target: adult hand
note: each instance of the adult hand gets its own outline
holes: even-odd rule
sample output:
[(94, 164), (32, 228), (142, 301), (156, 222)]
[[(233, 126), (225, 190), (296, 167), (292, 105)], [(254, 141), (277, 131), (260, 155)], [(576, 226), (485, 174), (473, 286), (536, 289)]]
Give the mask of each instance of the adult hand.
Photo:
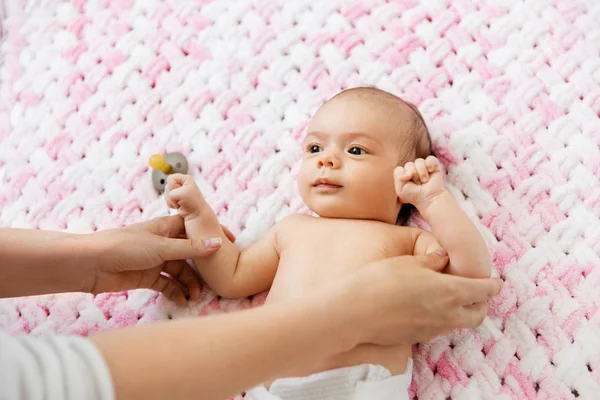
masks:
[(274, 303), (237, 312), (144, 325), (102, 333), (91, 337), (110, 367), (117, 398), (197, 398), (200, 391), (203, 399), (224, 399), (253, 386), (281, 377), (301, 376), (323, 365), (323, 360), (337, 357), (364, 343), (382, 345), (412, 344), (461, 327), (476, 327), (486, 313), (483, 306), (470, 307), (465, 305), (485, 302), (500, 290), (501, 282), (495, 280), (458, 278), (438, 273), (448, 262), (447, 256), (428, 256), (408, 256), (378, 261), (365, 266), (331, 287), (292, 300)]
[(358, 329), (348, 331), (359, 336), (352, 339), (357, 343), (371, 343), (379, 345), (413, 344), (417, 342), (425, 341), (459, 328), (475, 328), (482, 323), (487, 313), (487, 302), (499, 293), (503, 284), (502, 279), (471, 279), (439, 273), (448, 263), (448, 257), (434, 254), (420, 256), (404, 256), (386, 259), (370, 263), (353, 274), (336, 289), (338, 293), (332, 293), (337, 298), (339, 310), (344, 310), (349, 326), (354, 326)]
[[(197, 275), (192, 268), (185, 260), (206, 257), (217, 251), (221, 245), (221, 241), (208, 238), (198, 243), (185, 238), (184, 221), (179, 215), (157, 218), (123, 228), (100, 231), (89, 235), (84, 239), (86, 243), (96, 249), (94, 254), (98, 254), (94, 268), (95, 273), (89, 278), (85, 289), (93, 294), (142, 288), (147, 288), (162, 292), (165, 296), (181, 305), (186, 303), (185, 292), (189, 293), (189, 299), (196, 300), (200, 297), (200, 283)], [(232, 242), (236, 239), (226, 227), (222, 227), (225, 234)]]

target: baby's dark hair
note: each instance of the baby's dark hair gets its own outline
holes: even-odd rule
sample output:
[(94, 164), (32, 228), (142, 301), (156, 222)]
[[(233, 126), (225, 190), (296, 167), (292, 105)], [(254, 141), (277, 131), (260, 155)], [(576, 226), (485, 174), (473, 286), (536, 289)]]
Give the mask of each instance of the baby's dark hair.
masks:
[[(386, 91), (370, 86), (361, 86), (347, 89), (339, 93), (331, 99), (354, 95), (366, 99), (370, 99), (374, 101), (378, 101), (377, 106), (381, 105), (381, 100), (387, 101), (391, 107), (389, 109), (392, 113), (398, 111), (397, 106), (403, 107), (407, 107), (411, 110), (408, 130), (404, 132), (405, 134), (404, 138), (409, 141), (408, 146), (403, 147), (409, 151), (399, 155), (399, 165), (420, 158), (425, 158), (433, 154), (432, 144), (429, 131), (422, 115), (415, 105), (402, 99), (399, 97)], [(403, 204), (399, 212), (396, 223), (397, 225), (406, 226), (415, 209), (413, 205), (409, 204)]]
[[(405, 102), (413, 111), (416, 117), (413, 123), (412, 131), (416, 138), (425, 138), (416, 147), (416, 152), (414, 159), (421, 158), (426, 158), (431, 155), (435, 155), (433, 153), (432, 143), (429, 131), (422, 115), (415, 105), (409, 102)], [(401, 208), (397, 217), (396, 225), (407, 226), (411, 216), (412, 216), (415, 211), (415, 207), (411, 204), (402, 204)]]

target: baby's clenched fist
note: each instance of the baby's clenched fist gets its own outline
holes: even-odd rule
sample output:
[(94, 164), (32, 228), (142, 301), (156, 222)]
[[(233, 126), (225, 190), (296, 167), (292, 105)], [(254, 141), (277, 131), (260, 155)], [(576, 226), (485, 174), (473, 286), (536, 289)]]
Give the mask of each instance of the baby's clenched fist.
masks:
[(443, 173), (439, 161), (434, 156), (430, 156), (425, 159), (420, 158), (403, 166), (396, 167), (394, 171), (394, 180), (397, 195), (402, 203), (408, 203), (412, 204), (419, 209), (426, 206), (438, 195), (444, 192)]
[(192, 177), (188, 175), (178, 174), (173, 174), (168, 176), (165, 192), (165, 198), (169, 208), (178, 209), (181, 216), (185, 219), (193, 218), (199, 214), (205, 206), (205, 202), (199, 189)]

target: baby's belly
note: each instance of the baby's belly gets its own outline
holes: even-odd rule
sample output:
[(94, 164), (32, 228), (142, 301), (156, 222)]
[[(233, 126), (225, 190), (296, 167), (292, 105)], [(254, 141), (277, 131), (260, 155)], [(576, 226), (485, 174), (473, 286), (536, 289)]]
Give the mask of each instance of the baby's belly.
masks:
[[(351, 272), (354, 268), (350, 265), (346, 264), (347, 269), (340, 271), (306, 270), (307, 265), (316, 265), (309, 263), (303, 263), (303, 266), (280, 265), (280, 269), (265, 303), (275, 303), (286, 299), (301, 297), (315, 290), (330, 286)], [(404, 346), (381, 346), (369, 344), (359, 346), (348, 352), (329, 359), (324, 358), (316, 369), (306, 375), (333, 369), (347, 367), (362, 364), (372, 364), (381, 365), (388, 369), (394, 375), (398, 375), (404, 372), (412, 350), (410, 345)], [(304, 267), (303, 273), (297, 273)], [(364, 262), (359, 264), (364, 267)], [(347, 305), (351, 307), (352, 303)]]

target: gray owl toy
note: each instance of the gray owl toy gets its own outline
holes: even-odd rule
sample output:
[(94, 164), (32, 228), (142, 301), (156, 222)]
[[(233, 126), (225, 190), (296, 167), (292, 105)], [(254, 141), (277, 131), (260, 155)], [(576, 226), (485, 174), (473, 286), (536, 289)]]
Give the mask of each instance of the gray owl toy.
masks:
[(156, 154), (151, 157), (149, 163), (153, 170), (152, 173), (152, 182), (155, 189), (160, 193), (164, 192), (168, 175), (176, 173), (186, 174), (188, 169), (188, 163), (186, 158), (183, 154), (174, 152), (176, 153), (169, 153), (165, 155)]

